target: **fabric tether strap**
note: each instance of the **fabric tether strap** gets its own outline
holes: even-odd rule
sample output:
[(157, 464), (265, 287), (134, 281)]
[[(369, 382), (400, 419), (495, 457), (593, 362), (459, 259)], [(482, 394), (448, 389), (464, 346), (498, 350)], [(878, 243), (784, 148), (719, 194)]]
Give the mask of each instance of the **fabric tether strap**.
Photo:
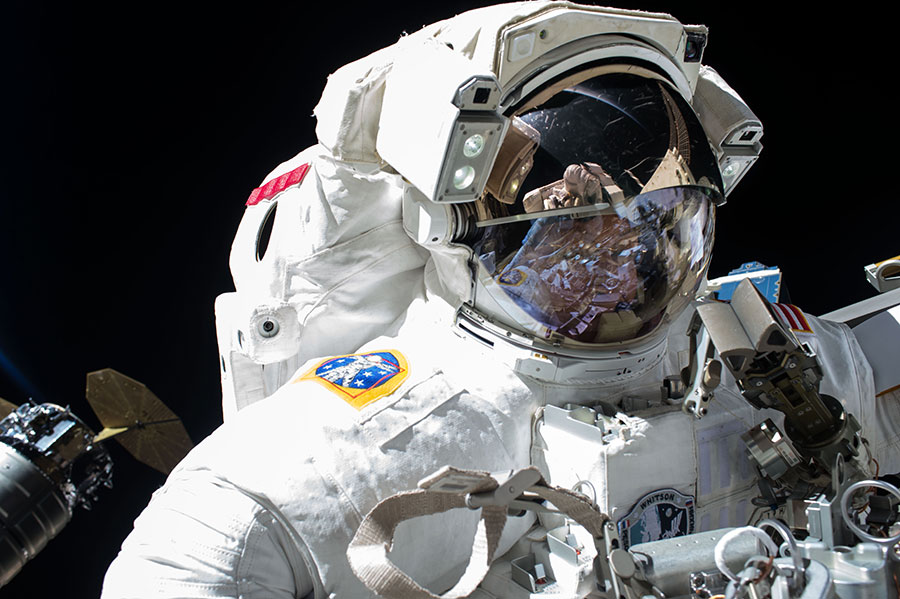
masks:
[[(420, 483), (420, 489), (398, 493), (381, 501), (367, 514), (348, 547), (347, 556), (352, 570), (369, 590), (388, 599), (457, 599), (470, 595), (486, 576), (494, 557), (506, 520), (509, 501), (515, 499), (526, 490), (551, 503), (558, 509), (581, 525), (596, 539), (603, 538), (605, 523), (610, 519), (598, 510), (589, 498), (571, 490), (548, 486), (535, 467), (526, 468), (516, 473), (531, 472), (538, 481), (526, 489), (519, 489), (505, 501), (501, 499), (495, 504), (489, 499), (481, 504), (481, 515), (475, 535), (471, 557), (464, 573), (455, 586), (442, 595), (436, 595), (419, 585), (389, 560), (388, 553), (392, 545), (395, 530), (400, 522), (417, 517), (445, 512), (451, 509), (471, 507), (466, 499), (479, 494), (488, 495), (501, 486), (489, 473), (446, 467)], [(464, 486), (456, 484), (440, 485), (441, 481), (454, 477), (467, 479), (470, 484)]]

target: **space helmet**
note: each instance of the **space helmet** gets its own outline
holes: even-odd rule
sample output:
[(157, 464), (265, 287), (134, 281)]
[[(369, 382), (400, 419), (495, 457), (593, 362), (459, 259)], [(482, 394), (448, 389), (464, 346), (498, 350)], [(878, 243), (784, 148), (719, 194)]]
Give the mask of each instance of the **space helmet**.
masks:
[(666, 326), (693, 297), (709, 263), (715, 208), (746, 174), (761, 152), (762, 125), (739, 95), (702, 59), (708, 31), (703, 25), (684, 25), (671, 15), (576, 4), (565, 0), (527, 0), (479, 8), (427, 26), (332, 73), (315, 108), (317, 144), (276, 168), (252, 194), (233, 244), (230, 263), (236, 290), (217, 298), (216, 315), (226, 416), (273, 393), (309, 358), (350, 352), (376, 337), (392, 333), (424, 290), (454, 307), (456, 331), (503, 347), (515, 361), (535, 361), (533, 376), (546, 376), (545, 358), (555, 362), (554, 378), (593, 381), (646, 368), (664, 352)]
[[(515, 107), (482, 196), (469, 206), (469, 225), (456, 241), (472, 249), (476, 286), (472, 306), (498, 324), (558, 347), (589, 348), (607, 344), (622, 345), (651, 336), (689, 304), (705, 275), (713, 242), (715, 206), (724, 200), (722, 179), (715, 156), (695, 112), (671, 86), (648, 70), (620, 65), (602, 65), (558, 77)], [(468, 138), (469, 153), (478, 151), (479, 138)]]
[[(669, 15), (551, 2), (508, 4), (463, 14), (403, 39), (386, 75), (375, 142), (378, 156), (410, 184), (403, 203), (404, 228), (415, 241), (430, 251), (433, 268), (426, 268), (426, 284), (459, 309), (456, 318), (539, 354), (595, 359), (599, 356), (659, 352), (666, 328), (693, 299), (704, 281), (711, 254), (716, 209), (759, 156), (762, 126), (743, 101), (712, 69), (701, 64), (707, 28), (682, 24)], [(428, 281), (428, 272), (436, 273), (437, 284)]]

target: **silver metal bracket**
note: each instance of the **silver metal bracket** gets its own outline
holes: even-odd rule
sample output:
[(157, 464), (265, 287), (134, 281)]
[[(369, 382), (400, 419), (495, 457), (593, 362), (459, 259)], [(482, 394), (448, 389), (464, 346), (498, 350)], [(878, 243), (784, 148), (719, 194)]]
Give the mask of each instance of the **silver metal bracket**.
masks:
[(695, 313), (688, 331), (691, 353), (689, 366), (682, 372), (682, 380), (687, 387), (682, 405), (683, 411), (700, 419), (708, 413), (708, 404), (714, 397), (714, 389), (720, 384), (722, 366), (720, 362), (714, 358), (716, 348), (712, 345), (710, 335), (699, 314)]

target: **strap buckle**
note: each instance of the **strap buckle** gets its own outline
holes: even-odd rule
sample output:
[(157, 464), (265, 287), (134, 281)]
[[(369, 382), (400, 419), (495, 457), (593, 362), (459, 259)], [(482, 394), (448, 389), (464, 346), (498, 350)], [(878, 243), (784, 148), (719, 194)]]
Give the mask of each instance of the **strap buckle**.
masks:
[(504, 507), (521, 507), (512, 505), (527, 491), (542, 481), (542, 477), (538, 469), (532, 466), (519, 469), (491, 473), (475, 471), (464, 471), (450, 466), (446, 466), (418, 483), (418, 487), (426, 490), (465, 496), (465, 506), (474, 510), (489, 506)]

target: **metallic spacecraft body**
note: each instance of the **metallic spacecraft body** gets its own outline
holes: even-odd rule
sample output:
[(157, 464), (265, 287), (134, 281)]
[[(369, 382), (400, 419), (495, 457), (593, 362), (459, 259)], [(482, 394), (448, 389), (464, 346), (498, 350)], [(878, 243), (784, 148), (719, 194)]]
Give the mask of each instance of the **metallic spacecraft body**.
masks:
[(30, 405), (26, 404), (17, 409), (0, 422), (0, 477), (0, 495), (3, 535), (0, 568), (0, 584), (5, 584), (68, 523), (75, 508), (79, 506), (90, 508), (95, 501), (100, 487), (112, 485), (112, 461), (103, 446), (93, 443), (94, 434), (83, 422), (64, 408), (52, 404)]
[(105, 428), (97, 435), (69, 409), (51, 403), (14, 405), (4, 401), (4, 417), (0, 422), (0, 566), (0, 587), (7, 583), (69, 523), (76, 508), (91, 509), (100, 498), (102, 489), (113, 485), (113, 462), (102, 441), (115, 436), (135, 458), (164, 473), (169, 472), (191, 447), (190, 440), (179, 419), (142, 384), (110, 368), (87, 375), (87, 398)]

